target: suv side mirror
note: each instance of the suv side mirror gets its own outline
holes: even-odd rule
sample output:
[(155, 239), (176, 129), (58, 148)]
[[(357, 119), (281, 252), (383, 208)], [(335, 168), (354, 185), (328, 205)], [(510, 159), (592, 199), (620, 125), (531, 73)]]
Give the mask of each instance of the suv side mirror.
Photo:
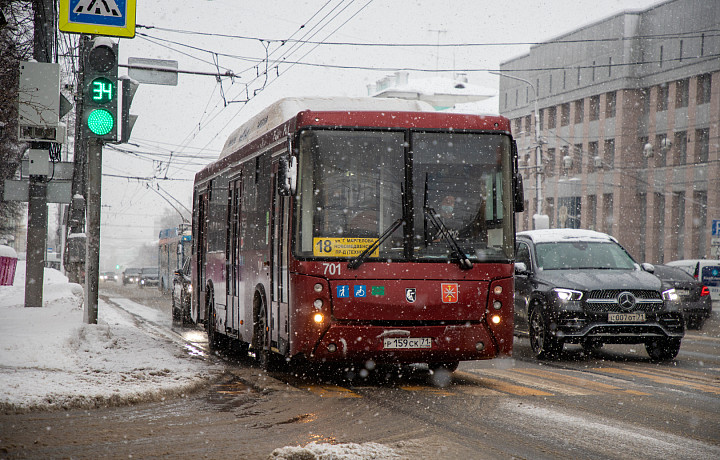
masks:
[(655, 270), (655, 266), (649, 263), (642, 263), (641, 266), (641, 268), (645, 271), (649, 273), (654, 274)]
[(526, 276), (530, 274), (530, 272), (524, 262), (515, 262), (514, 267), (514, 271), (515, 275), (524, 275)]

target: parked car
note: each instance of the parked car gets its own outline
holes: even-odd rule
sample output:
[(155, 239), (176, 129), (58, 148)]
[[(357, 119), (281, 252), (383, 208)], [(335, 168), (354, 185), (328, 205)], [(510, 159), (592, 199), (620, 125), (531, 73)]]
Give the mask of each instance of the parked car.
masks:
[(139, 282), (140, 268), (127, 268), (123, 273), (122, 279), (123, 285), (132, 284), (136, 284)]
[(679, 267), (675, 267), (666, 265), (654, 265), (655, 270), (654, 274), (659, 278), (667, 285), (674, 287), (679, 299), (687, 328), (700, 328), (704, 320), (710, 317), (712, 310), (712, 302), (709, 289), (684, 270)]
[(191, 322), (191, 300), (192, 290), (190, 266), (191, 257), (187, 257), (184, 263), (182, 269), (175, 271), (174, 275), (172, 291), (172, 315), (173, 323), (183, 325)]
[(114, 272), (102, 272), (99, 277), (101, 281), (108, 281), (117, 282), (118, 277), (116, 273)]
[(157, 267), (151, 268), (141, 268), (139, 276), (138, 285), (142, 288), (148, 286), (159, 286), (159, 271)]
[(709, 289), (712, 301), (720, 301), (720, 260), (696, 259), (687, 259), (667, 262), (666, 265), (682, 268)]
[(652, 360), (671, 360), (678, 354), (684, 333), (684, 322), (675, 290), (671, 287), (665, 288), (661, 280), (647, 271), (653, 268), (648, 264), (638, 265), (616, 239), (606, 234), (587, 230), (571, 229), (528, 230), (517, 234), (515, 272), (515, 326), (517, 335), (528, 334), (533, 354), (540, 359), (555, 357), (561, 352), (565, 343), (581, 344), (588, 351), (596, 350), (606, 343), (636, 344), (643, 343)]

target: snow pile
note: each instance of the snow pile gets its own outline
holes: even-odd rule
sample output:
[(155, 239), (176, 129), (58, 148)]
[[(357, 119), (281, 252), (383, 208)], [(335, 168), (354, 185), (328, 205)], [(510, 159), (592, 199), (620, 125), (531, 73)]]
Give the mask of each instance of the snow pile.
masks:
[(203, 385), (221, 369), (202, 360), (191, 357), (180, 347), (161, 334), (154, 333), (130, 315), (103, 302), (99, 306), (101, 314), (97, 325), (83, 324), (83, 290), (80, 285), (71, 283), (57, 270), (45, 268), (42, 308), (24, 308), (25, 263), (18, 265), (13, 286), (0, 286), (0, 409), (7, 411), (42, 410), (76, 407), (88, 408), (160, 399), (166, 395), (182, 394)]
[(304, 447), (295, 447), (291, 446), (275, 449), (268, 459), (287, 460), (313, 460), (317, 459), (348, 460), (382, 459), (398, 459), (402, 457), (399, 454), (395, 453), (393, 449), (385, 445), (371, 442), (362, 444), (351, 443), (334, 445), (332, 444), (311, 442)]

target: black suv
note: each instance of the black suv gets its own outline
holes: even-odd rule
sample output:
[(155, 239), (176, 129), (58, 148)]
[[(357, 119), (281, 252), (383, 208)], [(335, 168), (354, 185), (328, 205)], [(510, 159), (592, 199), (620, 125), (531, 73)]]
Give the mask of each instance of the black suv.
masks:
[(616, 239), (606, 234), (587, 230), (571, 229), (551, 229), (521, 232), (517, 234), (515, 271), (515, 331), (529, 335), (531, 348), (536, 357), (542, 359), (557, 356), (565, 343), (581, 344), (588, 351), (599, 349), (604, 343), (643, 344), (652, 360), (671, 360), (677, 356), (684, 333), (684, 322), (676, 292), (650, 273), (655, 269), (649, 264), (638, 265)]

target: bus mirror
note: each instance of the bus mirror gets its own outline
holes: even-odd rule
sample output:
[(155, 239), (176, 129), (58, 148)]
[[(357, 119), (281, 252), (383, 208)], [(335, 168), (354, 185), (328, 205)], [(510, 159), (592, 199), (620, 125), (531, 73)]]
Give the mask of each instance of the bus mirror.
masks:
[(281, 196), (295, 195), (297, 182), (297, 158), (293, 156), (290, 156), (286, 159), (281, 159), (279, 169), (280, 177), (278, 191)]
[(524, 191), (523, 180), (521, 175), (516, 173), (513, 178), (513, 184), (514, 204), (515, 212), (524, 212)]

